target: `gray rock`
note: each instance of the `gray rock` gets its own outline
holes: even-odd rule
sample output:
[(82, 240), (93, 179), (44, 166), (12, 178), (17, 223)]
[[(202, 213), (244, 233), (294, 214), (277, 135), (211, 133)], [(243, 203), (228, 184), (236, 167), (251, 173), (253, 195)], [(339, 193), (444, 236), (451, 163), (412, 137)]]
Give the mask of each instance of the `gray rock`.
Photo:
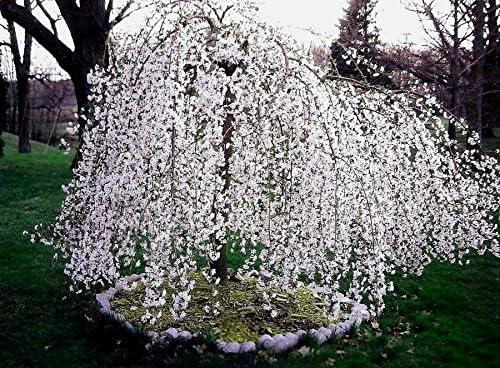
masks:
[(280, 342), (276, 342), (276, 343), (272, 349), (276, 352), (281, 353), (285, 352), (290, 349), (290, 345), (289, 345), (287, 340), (285, 339), (283, 340), (278, 341)]
[(285, 351), (289, 349), (290, 347), (290, 345), (287, 338), (284, 336), (280, 334), (278, 334), (273, 337), (274, 342), (274, 346), (273, 350), (280, 353)]
[(333, 334), (335, 330), (335, 328), (338, 326), (334, 324), (330, 324), (329, 326), (328, 324), (328, 330), (329, 328), (332, 332)]
[(117, 291), (121, 291), (125, 289), (125, 284), (121, 282), (117, 282), (115, 286), (115, 288)]
[(107, 290), (106, 293), (105, 293), (108, 298), (108, 299), (112, 299), (114, 297), (118, 290), (115, 288), (111, 288)]
[(316, 336), (317, 330), (315, 329), (311, 329), (308, 331), (308, 335), (313, 338), (317, 337)]
[(273, 335), (273, 339), (276, 343), (285, 342), (288, 340), (283, 336), (284, 335), (278, 334), (274, 336)]
[(298, 330), (295, 334), (299, 337), (299, 341), (300, 341), (307, 335), (306, 331), (302, 330)]
[(270, 350), (274, 348), (276, 344), (276, 343), (273, 338), (268, 338), (262, 342), (262, 347), (266, 350)]
[(329, 329), (322, 327), (316, 332), (316, 333), (315, 337), (319, 344), (322, 344), (328, 340), (329, 340), (332, 335), (332, 331)]
[(147, 331), (145, 335), (147, 335), (145, 336), (153, 341), (157, 340), (159, 338), (159, 334), (153, 331)]
[(222, 340), (218, 340), (216, 343), (217, 349), (219, 350), (223, 350), (227, 344), (228, 343)]
[(111, 306), (108, 298), (106, 294), (102, 293), (96, 295), (96, 300), (101, 309), (102, 308), (103, 308), (111, 310)]
[(239, 353), (240, 349), (240, 344), (236, 342), (229, 342), (231, 343), (227, 343), (222, 350), (226, 353), (233, 353), (231, 354)]
[(134, 282), (138, 281), (143, 278), (141, 276), (136, 274), (133, 274), (128, 277), (128, 282)]
[(170, 328), (168, 329), (162, 333), (167, 339), (171, 340), (175, 340), (178, 338), (179, 334), (176, 328)]
[(240, 345), (240, 353), (246, 353), (256, 351), (256, 344), (252, 341), (247, 341), (249, 342), (245, 342)]
[(332, 334), (332, 331), (330, 329), (323, 327), (322, 327), (317, 331), (325, 335), (329, 338)]
[(328, 340), (328, 338), (324, 333), (317, 331), (314, 337), (315, 337), (316, 341), (321, 345), (322, 344)]
[(287, 333), (285, 336), (286, 340), (287, 338), (288, 343), (290, 346), (292, 348), (298, 344), (300, 339), (296, 334), (292, 333)]
[(112, 311), (108, 308), (101, 307), (100, 309), (99, 307), (99, 312), (103, 315), (109, 317), (111, 312)]
[(339, 338), (344, 336), (345, 335), (345, 331), (343, 327), (339, 325), (338, 325), (335, 330), (334, 332), (335, 336), (335, 337)]
[(183, 341), (187, 341), (191, 339), (192, 338), (192, 334), (188, 331), (183, 331), (179, 334), (179, 338)]
[(344, 322), (344, 327), (347, 333), (348, 332), (352, 329), (354, 322), (352, 320), (348, 320)]
[(271, 339), (273, 338), (269, 335), (267, 334), (263, 334), (265, 335), (260, 336), (258, 341), (259, 345), (262, 345), (265, 340)]

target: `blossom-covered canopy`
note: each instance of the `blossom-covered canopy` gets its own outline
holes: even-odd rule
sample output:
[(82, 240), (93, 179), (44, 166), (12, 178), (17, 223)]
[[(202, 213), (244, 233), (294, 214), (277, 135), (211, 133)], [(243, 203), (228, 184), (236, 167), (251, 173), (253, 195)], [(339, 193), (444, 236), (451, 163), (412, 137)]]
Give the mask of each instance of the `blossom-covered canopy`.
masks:
[[(175, 317), (182, 318), (195, 283), (188, 275), (198, 269), (216, 284), (220, 279), (214, 266), (223, 252), (239, 252), (247, 256), (239, 272), (243, 274), (256, 267), (265, 272), (264, 285), (289, 291), (308, 283), (328, 301), (327, 314), (336, 317), (343, 294), (355, 301), (367, 300), (374, 314), (382, 309), (384, 296), (393, 288), (388, 276), (394, 272), (419, 274), (432, 259), (460, 262), (471, 249), (499, 254), (496, 226), (490, 221), (498, 206), (498, 162), (493, 158), (453, 147), (431, 100), (406, 93), (380, 89), (340, 78), (326, 79), (309, 62), (308, 54), (277, 30), (258, 21), (251, 8), (239, 1), (231, 8), (211, 0), (173, 1), (161, 9), (169, 14), (136, 37), (119, 39), (110, 68), (96, 70), (89, 78), (93, 85), (93, 107), (85, 137), (84, 155), (67, 190), (68, 194), (49, 241), (67, 258), (66, 272), (75, 283), (88, 286), (115, 281), (136, 265), (144, 265), (148, 288), (145, 303), (151, 310), (150, 318), (154, 321), (154, 308), (170, 303)], [(171, 297), (160, 288), (165, 277), (177, 292)]]

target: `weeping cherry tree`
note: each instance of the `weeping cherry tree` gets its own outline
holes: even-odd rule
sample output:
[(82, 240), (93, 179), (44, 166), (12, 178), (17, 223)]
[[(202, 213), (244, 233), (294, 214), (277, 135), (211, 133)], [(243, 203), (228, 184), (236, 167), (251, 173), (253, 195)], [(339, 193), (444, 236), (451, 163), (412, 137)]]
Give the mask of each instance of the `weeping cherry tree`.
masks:
[[(65, 272), (80, 290), (110, 283), (125, 275), (134, 264), (145, 267), (145, 299), (136, 301), (149, 308), (145, 319), (154, 322), (160, 309), (166, 306), (177, 320), (184, 317), (195, 282), (190, 275), (200, 272), (215, 286), (226, 283), (229, 252), (245, 254), (245, 262), (237, 272), (244, 275), (257, 268), (262, 276), (258, 284), (263, 290), (276, 289), (290, 292), (306, 285), (314, 289), (326, 302), (326, 314), (338, 319), (344, 297), (369, 304), (372, 316), (382, 311), (386, 294), (393, 290), (390, 274), (419, 274), (434, 259), (466, 263), (469, 251), (490, 252), (499, 256), (497, 227), (491, 221), (499, 206), (498, 161), (470, 150), (454, 150), (440, 119), (435, 117), (435, 99), (372, 87), (347, 78), (325, 79), (312, 64), (306, 51), (276, 29), (257, 20), (252, 4), (205, 0), (188, 0), (165, 3), (158, 10), (161, 19), (142, 42), (132, 36), (114, 40), (118, 46), (108, 69), (98, 68), (89, 76), (94, 108), (88, 119), (83, 157), (68, 188), (63, 207), (44, 242), (55, 247), (66, 261)], [(219, 313), (216, 295), (207, 304), (207, 313)], [(171, 295), (162, 288), (166, 281), (176, 291)], [(272, 295), (264, 299), (272, 306)]]

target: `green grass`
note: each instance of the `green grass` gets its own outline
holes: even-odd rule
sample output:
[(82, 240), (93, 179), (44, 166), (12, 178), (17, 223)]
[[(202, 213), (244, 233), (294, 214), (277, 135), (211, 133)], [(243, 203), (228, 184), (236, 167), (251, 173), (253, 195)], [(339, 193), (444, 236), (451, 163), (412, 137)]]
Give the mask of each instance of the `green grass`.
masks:
[[(33, 155), (18, 155), (15, 149), (15, 137), (4, 133), (7, 144), (5, 157), (0, 160), (0, 367), (158, 367), (241, 366), (244, 362), (225, 359), (212, 353), (187, 350), (176, 353), (148, 354), (139, 341), (127, 337), (101, 320), (94, 310), (91, 295), (76, 297), (70, 294), (60, 265), (52, 260), (52, 250), (38, 245), (31, 245), (21, 232), (31, 229), (39, 222), (50, 222), (56, 214), (63, 196), (61, 185), (70, 181), (71, 174), (68, 168), (72, 158), (57, 150), (33, 142)], [(396, 279), (396, 293), (401, 296), (388, 298), (386, 311), (380, 319), (380, 329), (364, 326), (348, 337), (321, 347), (311, 347), (281, 359), (259, 354), (257, 361), (258, 367), (318, 367), (322, 366), (351, 367), (500, 367), (500, 261), (491, 256), (473, 257), (469, 267), (436, 263), (430, 266), (422, 278)]]

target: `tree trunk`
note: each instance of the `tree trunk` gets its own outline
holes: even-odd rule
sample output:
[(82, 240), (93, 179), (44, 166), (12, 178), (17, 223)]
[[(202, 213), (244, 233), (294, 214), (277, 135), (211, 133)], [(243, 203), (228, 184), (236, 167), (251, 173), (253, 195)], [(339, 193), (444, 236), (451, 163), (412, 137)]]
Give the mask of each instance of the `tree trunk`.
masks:
[(494, 130), (500, 121), (500, 87), (500, 43), (499, 18), (497, 14), (499, 5), (497, 4), (497, 0), (488, 0), (487, 23), (487, 43), (484, 70), (485, 74), (485, 78), (483, 106), (483, 138), (495, 138), (495, 134)]
[(2, 133), (6, 130), (7, 108), (7, 90), (8, 84), (4, 77), (0, 71), (0, 158), (4, 156), (4, 142), (1, 137)]
[[(460, 51), (459, 28), (459, 0), (454, 0), (453, 7), (453, 45), (452, 49), (450, 73), (451, 74), (450, 103), (450, 110), (455, 116), (459, 116), (459, 111), (456, 110), (459, 108), (458, 96), (459, 92), (460, 70), (460, 56), (459, 51)], [(450, 121), (448, 128), (448, 133), (450, 140), (456, 140), (456, 127), (454, 122)]]
[(90, 86), (87, 81), (87, 74), (83, 73), (84, 68), (79, 72), (75, 72), (71, 74), (71, 78), (74, 86), (74, 90), (77, 102), (78, 110), (78, 126), (79, 144), (77, 148), (76, 153), (73, 160), (71, 165), (71, 169), (77, 168), (78, 163), (82, 157), (82, 151), (84, 142), (83, 139), (83, 132), (85, 127), (86, 121), (81, 118), (82, 113), (88, 110), (89, 102), (88, 98), (90, 91)]
[(18, 76), (17, 86), (18, 96), (18, 103), (19, 107), (18, 114), (18, 132), (19, 136), (18, 145), (18, 153), (31, 153), (30, 134), (30, 115), (29, 92), (29, 83), (28, 76), (23, 74), (23, 75)]
[(473, 103), (471, 107), (471, 119), (469, 129), (469, 135), (476, 132), (481, 141), (482, 133), (483, 100), (484, 82), (484, 60), (485, 56), (484, 33), (485, 21), (484, 0), (476, 0), (473, 13), (474, 38), (473, 41), (473, 58), (476, 62), (473, 67), (472, 71), (473, 95)]
[[(32, 37), (30, 33), (25, 30), (24, 49), (22, 59), (21, 55), (15, 27), (13, 21), (8, 21), (8, 28), (10, 39), (10, 47), (12, 54), (16, 73), (17, 83), (17, 99), (18, 103), (17, 128), (19, 138), (18, 145), (18, 153), (31, 153), (30, 134), (30, 116), (29, 93), (29, 76), (31, 65)], [(31, 4), (30, 0), (24, 0), (24, 4), (27, 12), (31, 15)]]
[(81, 151), (84, 145), (83, 136), (83, 132), (85, 127), (86, 121), (80, 117), (81, 113), (88, 112), (90, 106), (88, 97), (90, 93), (91, 87), (88, 82), (87, 76), (96, 65), (102, 66), (106, 64), (107, 54), (106, 43), (107, 45), (107, 33), (94, 29), (75, 38), (74, 66), (68, 72), (73, 82), (75, 94), (77, 100), (78, 108), (79, 146), (71, 166), (74, 170), (82, 156)]
[[(223, 197), (227, 196), (227, 191), (229, 190), (231, 183), (231, 176), (229, 172), (230, 168), (230, 160), (233, 154), (233, 137), (235, 117), (232, 113), (228, 113), (224, 121), (222, 133), (223, 135), (222, 142), (224, 158), (224, 164), (219, 174), (222, 178), (224, 183), (222, 191)], [(220, 279), (220, 283), (226, 283), (228, 275), (227, 250), (227, 246), (225, 241), (223, 242), (216, 240), (216, 246), (220, 248), (219, 257), (211, 266), (215, 271), (215, 276)], [(236, 70), (237, 66), (230, 63), (223, 63), (220, 65), (228, 76), (232, 76)], [(228, 86), (225, 97), (224, 105), (226, 106), (230, 105), (237, 99)], [(227, 223), (229, 215), (229, 208), (227, 204), (223, 211), (223, 215), (224, 223)], [(215, 218), (217, 217), (217, 213), (215, 213)]]

